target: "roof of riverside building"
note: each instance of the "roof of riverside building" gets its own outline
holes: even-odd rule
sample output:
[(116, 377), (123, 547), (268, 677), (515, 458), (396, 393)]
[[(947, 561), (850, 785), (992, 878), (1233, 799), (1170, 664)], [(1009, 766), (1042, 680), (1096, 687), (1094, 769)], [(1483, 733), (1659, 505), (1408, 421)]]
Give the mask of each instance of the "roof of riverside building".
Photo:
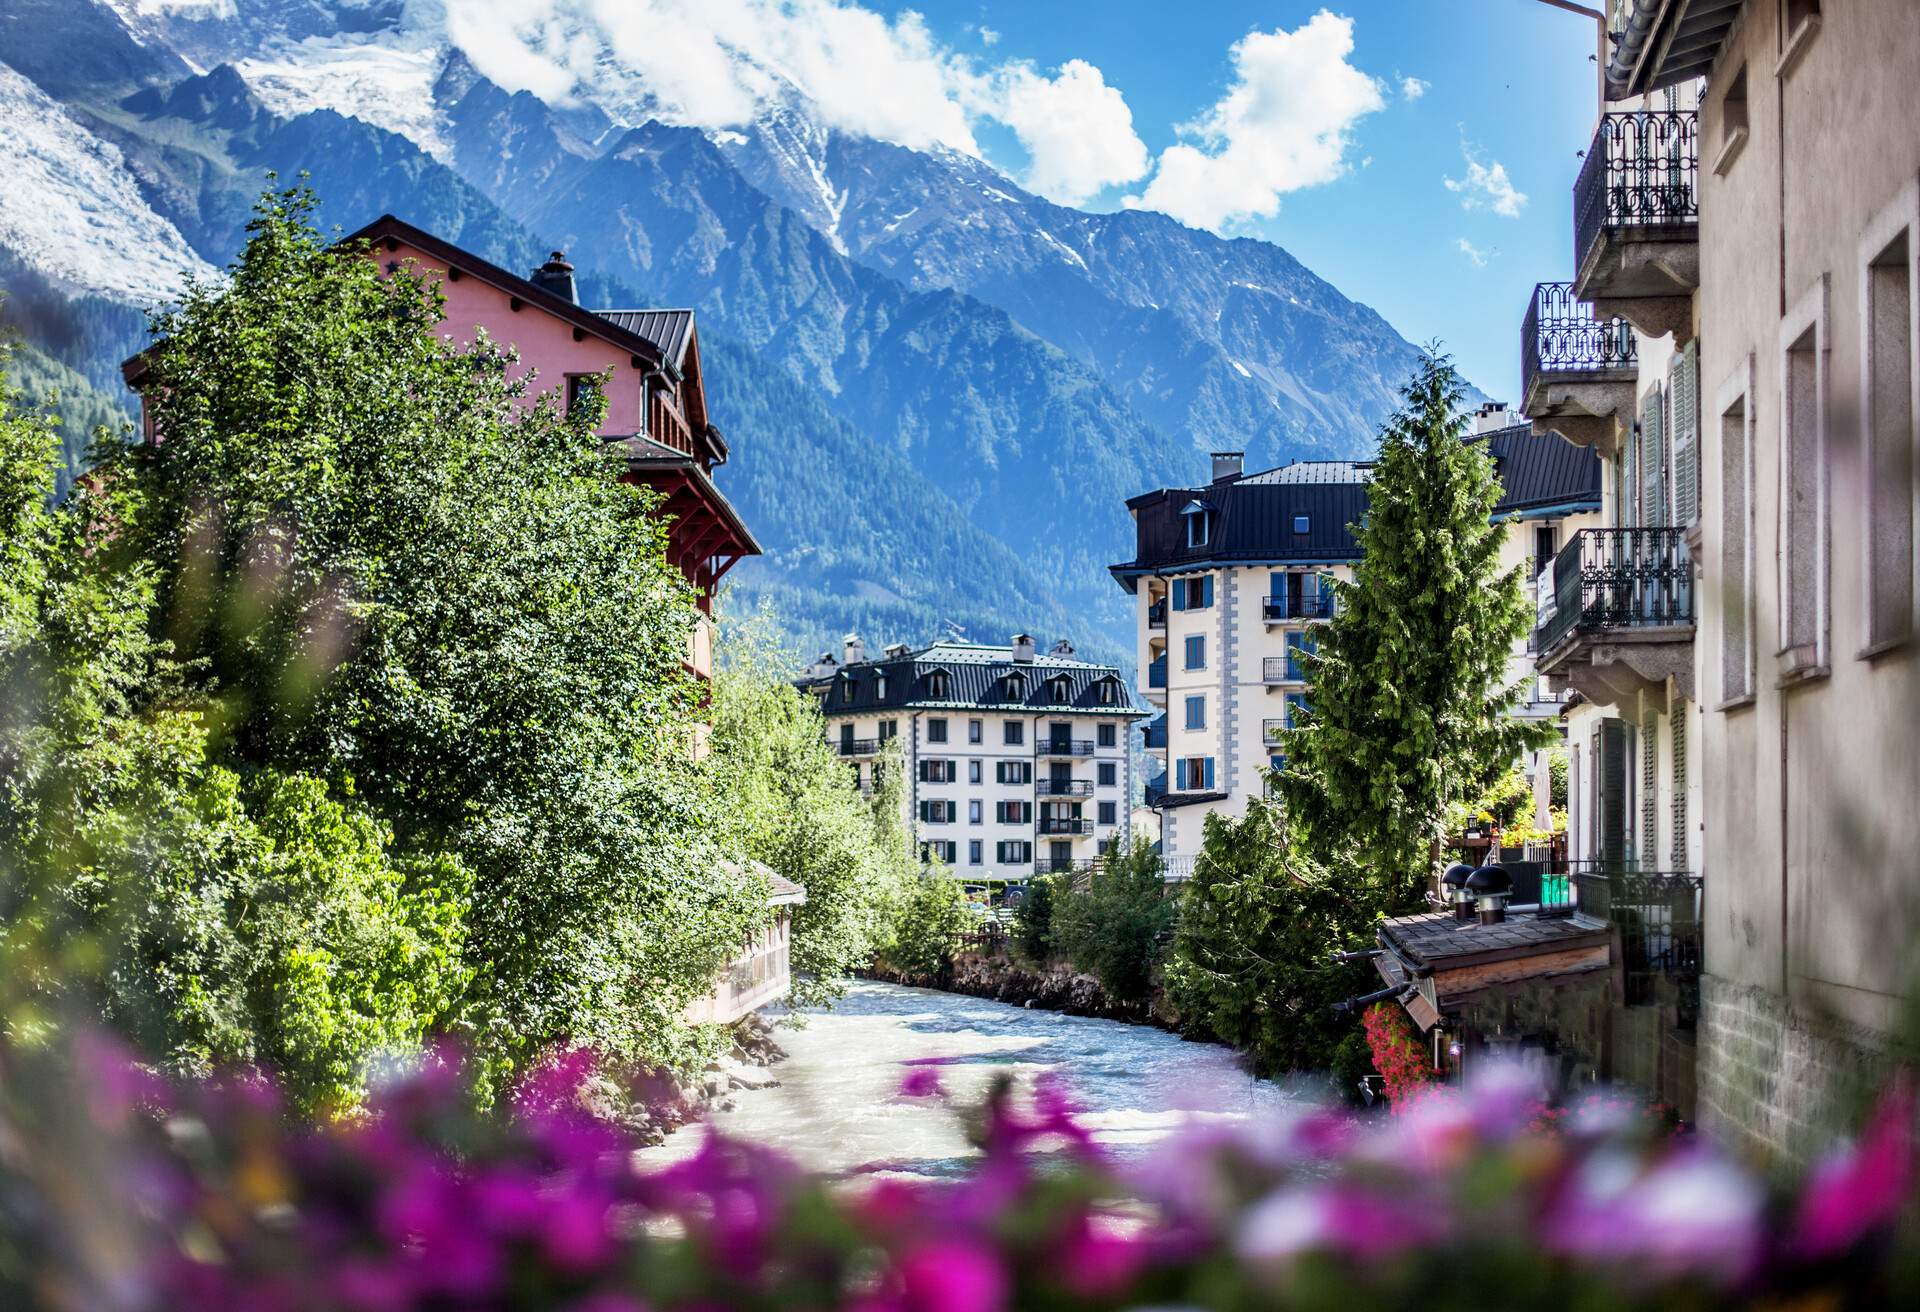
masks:
[[(1202, 487), (1157, 489), (1126, 501), (1136, 520), (1135, 558), (1109, 567), (1116, 580), (1130, 592), (1142, 575), (1171, 574), (1229, 566), (1266, 565), (1302, 567), (1356, 563), (1362, 553), (1353, 531), (1367, 509), (1367, 484), (1375, 464), (1369, 461), (1298, 461), (1269, 470), (1218, 480)], [(1485, 442), (1503, 486), (1494, 514), (1496, 521), (1598, 510), (1601, 499), (1601, 463), (1593, 449), (1578, 447), (1553, 434), (1535, 434), (1527, 423), (1464, 437), (1466, 442)], [(1208, 513), (1206, 542), (1190, 547), (1187, 524), (1189, 511)]]
[(1153, 711), (1137, 701), (1115, 667), (1079, 661), (1063, 655), (1041, 654), (1015, 661), (1012, 647), (944, 641), (913, 650), (888, 649), (891, 654), (841, 665), (828, 653), (794, 684), (800, 689), (823, 694), (822, 712), (829, 717), (893, 710), (938, 709), (1008, 711), (1140, 718)]

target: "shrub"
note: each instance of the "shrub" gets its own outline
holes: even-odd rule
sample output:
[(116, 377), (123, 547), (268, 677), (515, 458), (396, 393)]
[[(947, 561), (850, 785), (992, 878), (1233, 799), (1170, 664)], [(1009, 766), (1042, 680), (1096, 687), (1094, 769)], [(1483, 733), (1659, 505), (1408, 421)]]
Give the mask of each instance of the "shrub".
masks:
[(1015, 911), (1013, 938), (1019, 950), (1035, 964), (1044, 964), (1054, 951), (1055, 878), (1049, 875), (1036, 877), (1028, 883), (1026, 897)]
[(1109, 996), (1122, 1003), (1137, 1004), (1149, 998), (1173, 919), (1174, 902), (1165, 889), (1163, 863), (1157, 851), (1143, 838), (1127, 851), (1115, 850), (1102, 857), (1090, 875), (1085, 892), (1066, 887), (1057, 891), (1051, 918), (1054, 946), (1076, 966), (1095, 975)]
[(956, 941), (973, 926), (962, 886), (938, 866), (914, 880), (899, 917), (893, 940), (883, 954), (894, 967), (911, 976), (936, 977), (950, 966)]

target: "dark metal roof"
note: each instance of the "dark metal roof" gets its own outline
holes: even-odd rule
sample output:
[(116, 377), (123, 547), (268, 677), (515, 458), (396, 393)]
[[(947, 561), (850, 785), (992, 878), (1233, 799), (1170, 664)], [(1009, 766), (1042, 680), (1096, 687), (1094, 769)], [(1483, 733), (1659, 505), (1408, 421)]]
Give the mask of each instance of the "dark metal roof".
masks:
[(1217, 791), (1196, 793), (1188, 792), (1169, 792), (1153, 805), (1153, 809), (1158, 810), (1178, 809), (1190, 806), (1225, 800), (1229, 794)]
[(1242, 477), (1237, 482), (1242, 484), (1364, 483), (1370, 475), (1373, 462), (1351, 461), (1294, 461), (1286, 465)]
[(1606, 71), (1607, 93), (1610, 99), (1624, 99), (1709, 74), (1747, 0), (1629, 0), (1615, 26), (1615, 47)]
[[(821, 709), (828, 717), (894, 709), (912, 710), (934, 709), (1054, 712), (1139, 718), (1151, 709), (1137, 702), (1116, 668), (1049, 656), (1015, 663), (1009, 647), (943, 642), (896, 656), (854, 663), (817, 678), (796, 680), (796, 686), (806, 690), (828, 689)], [(935, 692), (933, 676), (938, 672), (947, 675), (944, 696)], [(1098, 690), (1101, 683), (1111, 683), (1113, 702), (1103, 702)], [(1065, 680), (1064, 697), (1053, 695), (1057, 681)], [(887, 678), (886, 696), (878, 694), (880, 676)], [(1011, 679), (1019, 675), (1025, 688), (1016, 690)], [(842, 689), (850, 685), (853, 690), (850, 699)]]
[(1389, 919), (1381, 924), (1378, 933), (1383, 944), (1396, 949), (1401, 957), (1419, 967), (1455, 968), (1483, 960), (1496, 960), (1610, 940), (1609, 926), (1577, 915), (1552, 917), (1517, 915), (1497, 924), (1483, 925), (1475, 921), (1459, 921), (1447, 912), (1433, 912)]
[[(1365, 482), (1321, 483), (1271, 483), (1241, 479), (1197, 489), (1165, 489), (1128, 501), (1136, 516), (1136, 552), (1133, 560), (1110, 567), (1116, 578), (1131, 589), (1130, 577), (1145, 573), (1203, 569), (1220, 565), (1266, 562), (1344, 563), (1358, 560), (1359, 548), (1349, 528), (1364, 515), (1367, 499)], [(1197, 498), (1214, 509), (1207, 545), (1189, 547), (1184, 510)], [(1307, 532), (1295, 532), (1298, 517), (1306, 516)]]
[(637, 309), (619, 310), (609, 309), (595, 312), (599, 317), (655, 344), (663, 355), (676, 369), (684, 367), (687, 349), (693, 337), (693, 311), (689, 309)]
[(1555, 507), (1599, 507), (1601, 500), (1601, 460), (1593, 448), (1576, 446), (1554, 433), (1535, 434), (1528, 423), (1474, 436), (1471, 441), (1485, 441), (1504, 488), (1495, 512), (1496, 518), (1518, 517), (1529, 511)]

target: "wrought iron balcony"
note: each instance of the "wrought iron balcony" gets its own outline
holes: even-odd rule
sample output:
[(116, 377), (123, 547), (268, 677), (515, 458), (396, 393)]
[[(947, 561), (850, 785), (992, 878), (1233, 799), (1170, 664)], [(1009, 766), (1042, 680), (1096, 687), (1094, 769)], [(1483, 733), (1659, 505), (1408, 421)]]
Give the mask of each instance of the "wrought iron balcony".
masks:
[(1262, 734), (1264, 744), (1270, 748), (1278, 745), (1282, 740), (1282, 736), (1289, 727), (1286, 718), (1267, 718), (1262, 720)]
[(1289, 683), (1304, 682), (1305, 674), (1298, 660), (1294, 656), (1277, 657), (1263, 657), (1262, 667), (1263, 683), (1271, 685)]
[(1147, 607), (1147, 624), (1150, 629), (1165, 629), (1167, 622), (1167, 602), (1163, 601), (1152, 603)]
[(1617, 436), (1621, 424), (1631, 424), (1638, 364), (1636, 339), (1631, 325), (1621, 317), (1598, 322), (1568, 282), (1538, 283), (1530, 299), (1522, 328), (1522, 411), (1534, 420), (1563, 420), (1551, 426), (1570, 440), (1582, 445)]
[(1079, 758), (1092, 756), (1096, 748), (1093, 740), (1049, 737), (1040, 740), (1036, 745), (1035, 756), (1043, 758)]
[(1149, 663), (1147, 671), (1147, 688), (1152, 689), (1165, 689), (1167, 685), (1167, 658), (1163, 656)]
[(1297, 598), (1270, 597), (1263, 600), (1263, 619), (1270, 623), (1294, 620), (1314, 620), (1330, 618), (1334, 612), (1334, 598), (1329, 594), (1316, 594)]
[(1091, 835), (1094, 831), (1094, 821), (1082, 818), (1067, 818), (1043, 817), (1038, 822), (1038, 832), (1043, 835)]
[[(1614, 112), (1602, 116), (1574, 189), (1576, 294), (1583, 300), (1619, 301), (1653, 297), (1684, 297), (1697, 287), (1699, 125), (1697, 110)], [(1642, 324), (1649, 333), (1671, 330), (1671, 325)]]
[(1040, 778), (1035, 781), (1036, 794), (1043, 796), (1070, 797), (1086, 797), (1092, 795), (1093, 785), (1091, 781), (1084, 780)]
[(1044, 857), (1035, 860), (1035, 873), (1040, 875), (1080, 873), (1093, 871), (1097, 863), (1096, 859), (1088, 858)]
[(1580, 914), (1616, 925), (1620, 930), (1626, 1004), (1639, 1005), (1656, 1000), (1656, 979), (1667, 976), (1678, 986), (1677, 1005), (1683, 1027), (1689, 1028), (1697, 1006), (1697, 983), (1702, 961), (1704, 886), (1702, 878), (1689, 872), (1661, 870), (1643, 866), (1631, 859), (1605, 859), (1571, 862), (1575, 897)]
[(1689, 627), (1695, 622), (1689, 549), (1682, 529), (1673, 527), (1581, 529), (1555, 557), (1551, 591), (1542, 588), (1534, 647), (1545, 658), (1575, 634), (1619, 629)]
[(843, 757), (855, 757), (876, 755), (880, 749), (881, 743), (876, 739), (867, 738), (865, 739), (842, 739), (837, 742), (838, 753)]

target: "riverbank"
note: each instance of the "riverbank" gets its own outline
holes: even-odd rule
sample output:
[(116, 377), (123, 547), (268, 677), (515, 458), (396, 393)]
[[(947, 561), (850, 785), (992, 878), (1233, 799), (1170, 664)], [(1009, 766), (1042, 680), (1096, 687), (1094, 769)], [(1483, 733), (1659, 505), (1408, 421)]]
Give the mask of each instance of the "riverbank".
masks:
[(1095, 976), (1057, 961), (1036, 968), (1000, 953), (968, 951), (957, 954), (949, 968), (933, 975), (905, 972), (877, 963), (861, 973), (863, 978), (1002, 1002), (1016, 1007), (1044, 1009), (1072, 1016), (1127, 1022), (1179, 1033), (1174, 1018), (1158, 997), (1143, 1003), (1126, 1003), (1111, 997)]

